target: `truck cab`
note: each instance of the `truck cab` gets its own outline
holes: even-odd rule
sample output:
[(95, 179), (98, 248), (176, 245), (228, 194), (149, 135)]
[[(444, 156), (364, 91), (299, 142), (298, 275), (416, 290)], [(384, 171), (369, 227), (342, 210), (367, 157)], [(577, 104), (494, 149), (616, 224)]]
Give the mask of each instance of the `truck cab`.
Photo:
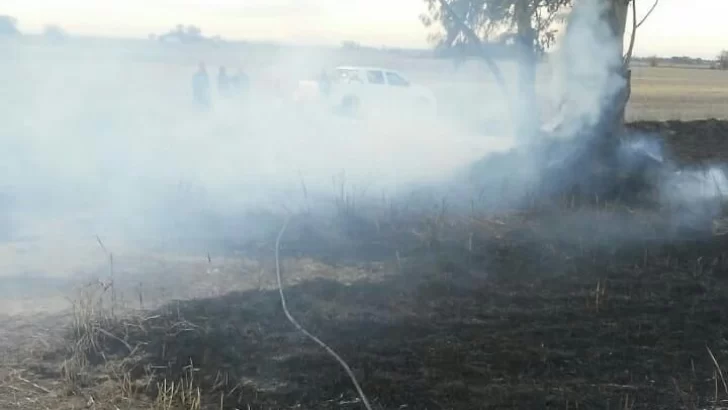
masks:
[[(346, 66), (338, 66), (325, 78), (320, 78), (315, 91), (312, 82), (308, 82), (306, 95), (315, 94), (341, 113), (353, 115), (364, 112), (383, 112), (388, 113), (406, 110), (419, 115), (432, 115), (436, 110), (436, 100), (432, 91), (421, 85), (414, 84), (401, 73), (395, 70), (376, 67)], [(299, 95), (303, 94), (299, 89)]]
[(389, 69), (373, 67), (341, 66), (334, 69), (333, 89), (333, 101), (339, 103), (344, 110), (357, 111), (363, 109), (367, 111), (378, 109), (389, 111), (393, 109), (413, 108), (419, 112), (435, 108), (436, 102), (433, 93), (426, 87), (412, 83), (400, 72)]

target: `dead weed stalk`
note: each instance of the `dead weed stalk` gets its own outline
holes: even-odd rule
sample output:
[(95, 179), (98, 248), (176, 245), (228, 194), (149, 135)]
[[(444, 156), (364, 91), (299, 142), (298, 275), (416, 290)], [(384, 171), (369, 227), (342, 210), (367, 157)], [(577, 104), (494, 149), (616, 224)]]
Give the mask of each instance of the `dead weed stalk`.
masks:
[(184, 368), (184, 373), (181, 379), (177, 381), (169, 381), (165, 378), (162, 382), (157, 383), (157, 396), (154, 402), (153, 410), (200, 410), (202, 405), (201, 391), (197, 385), (194, 376), (195, 368), (191, 361), (190, 364)]

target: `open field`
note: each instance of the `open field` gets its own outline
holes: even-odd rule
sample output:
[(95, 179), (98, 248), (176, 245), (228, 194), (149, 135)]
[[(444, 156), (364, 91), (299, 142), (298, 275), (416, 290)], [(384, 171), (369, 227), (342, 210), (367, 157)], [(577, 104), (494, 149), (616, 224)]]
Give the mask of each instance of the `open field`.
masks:
[[(269, 84), (273, 79), (280, 80), (284, 87), (291, 87), (298, 79), (314, 77), (323, 69), (339, 65), (382, 66), (400, 70), (417, 82), (430, 86), (441, 101), (447, 114), (460, 116), (462, 120), (473, 121), (473, 117), (499, 118), (503, 113), (502, 95), (484, 64), (477, 61), (471, 61), (456, 67), (451, 61), (376, 50), (355, 51), (320, 48), (281, 48), (263, 45), (245, 45), (219, 49), (173, 46), (161, 46), (144, 42), (119, 43), (89, 40), (88, 44), (58, 48), (40, 44), (18, 45), (0, 44), (0, 55), (7, 55), (20, 63), (29, 62), (25, 75), (29, 81), (42, 81), (55, 75), (48, 67), (69, 68), (99, 83), (97, 76), (117, 78), (119, 84), (126, 84), (140, 94), (134, 98), (162, 105), (163, 99), (170, 98), (181, 102), (189, 100), (189, 81), (199, 61), (206, 61), (214, 75), (218, 65), (243, 68), (251, 77), (252, 83)], [(634, 66), (632, 99), (628, 111), (628, 120), (690, 120), (708, 118), (726, 118), (728, 111), (728, 72), (701, 68), (677, 67), (648, 67), (638, 64)], [(502, 63), (501, 66), (511, 87), (514, 87), (516, 67), (510, 63)], [(539, 87), (544, 87), (548, 81), (548, 74), (545, 69), (540, 72)]]
[(635, 69), (633, 73), (633, 90), (629, 108), (629, 117), (633, 120), (689, 120), (707, 118), (720, 118), (725, 119), (728, 115), (728, 72), (716, 70), (702, 69), (662, 68), (640, 68)]
[[(724, 211), (706, 220), (707, 209), (636, 208), (613, 202), (581, 207), (572, 203), (492, 213), (470, 205), (458, 209), (441, 197), (422, 202), (362, 201), (344, 191), (332, 193), (333, 213), (302, 212), (293, 217), (281, 240), (280, 255), (289, 309), (302, 325), (325, 341), (347, 361), (376, 409), (720, 409), (728, 406), (728, 238)], [(67, 213), (68, 219), (23, 221), (23, 234), (0, 242), (0, 409), (193, 410), (363, 409), (348, 377), (332, 358), (304, 337), (285, 319), (276, 283), (276, 236), (286, 213), (272, 208), (222, 221), (240, 240), (212, 240), (214, 220), (181, 199), (167, 210), (186, 222), (211, 221), (200, 230), (208, 235), (198, 242), (164, 241), (152, 245), (90, 235), (84, 216)], [(99, 114), (118, 97), (116, 108), (141, 105), (150, 124), (171, 113), (158, 106), (172, 100), (187, 101), (188, 77), (200, 55), (174, 49), (163, 56), (135, 50), (132, 57), (89, 52), (83, 59), (46, 58), (91, 76), (99, 85), (77, 99), (98, 98)], [(725, 118), (728, 111), (728, 73), (720, 71), (635, 67), (629, 118), (643, 120)], [(448, 62), (381, 55), (377, 57), (335, 54), (316, 61), (393, 66), (428, 84), (447, 100), (485, 106), (486, 115), (497, 115), (497, 93), (482, 68), (472, 64), (455, 71)], [(634, 122), (630, 128), (662, 137), (675, 163), (687, 167), (728, 161), (728, 120)], [(280, 56), (240, 57), (219, 51), (204, 55), (209, 64), (245, 64), (252, 77), (262, 78), (270, 67), (283, 67)], [(54, 76), (47, 66), (29, 65), (16, 85)], [(198, 164), (222, 159), (190, 156)], [(302, 61), (304, 55), (288, 55), (283, 61)], [(109, 75), (124, 88), (107, 86)], [(74, 85), (80, 80), (68, 77), (61, 82)], [(14, 104), (41, 104), (31, 98)], [(123, 117), (123, 127), (137, 119)], [(29, 121), (30, 127), (51, 131)], [(297, 66), (297, 74), (312, 68)]]

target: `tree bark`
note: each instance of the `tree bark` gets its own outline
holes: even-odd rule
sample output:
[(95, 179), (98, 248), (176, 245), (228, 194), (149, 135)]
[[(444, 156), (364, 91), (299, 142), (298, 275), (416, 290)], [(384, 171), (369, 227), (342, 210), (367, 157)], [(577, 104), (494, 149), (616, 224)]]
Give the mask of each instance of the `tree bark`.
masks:
[(624, 38), (629, 7), (631, 0), (608, 0), (608, 15), (610, 26), (614, 34), (619, 41), (618, 44), (620, 52), (624, 55)]
[[(613, 33), (617, 41), (620, 55), (624, 55), (624, 40), (627, 18), (631, 0), (608, 0), (608, 20)], [(621, 65), (615, 68), (619, 70), (619, 75), (625, 80), (625, 84), (623, 88), (619, 93), (615, 103), (618, 104), (614, 127), (614, 129), (619, 136), (624, 126), (626, 110), (627, 104), (631, 94), (631, 71), (627, 65)]]
[(533, 27), (532, 19), (534, 10), (530, 0), (519, 0), (514, 10), (517, 29), (518, 55), (518, 83), (517, 87), (518, 119), (516, 133), (517, 138), (533, 138), (536, 134), (540, 124), (536, 92), (536, 83), (537, 61), (535, 48), (536, 33)]

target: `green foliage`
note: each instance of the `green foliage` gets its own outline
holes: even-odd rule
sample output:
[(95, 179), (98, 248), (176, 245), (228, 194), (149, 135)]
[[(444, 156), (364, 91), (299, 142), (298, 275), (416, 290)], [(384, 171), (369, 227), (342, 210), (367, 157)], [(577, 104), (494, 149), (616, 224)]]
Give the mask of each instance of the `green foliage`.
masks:
[(461, 25), (444, 9), (442, 3), (446, 2), (452, 10), (478, 37), (482, 43), (486, 43), (506, 45), (514, 44), (517, 40), (518, 34), (518, 10), (524, 11), (529, 18), (534, 35), (528, 41), (536, 52), (542, 53), (554, 43), (557, 31), (555, 27), (561, 16), (559, 12), (564, 8), (571, 5), (572, 0), (424, 0), (429, 11), (421, 16), (421, 20), (426, 27), (437, 27), (441, 30), (430, 34), (430, 41), (440, 48), (467, 48), (472, 46), (473, 39), (463, 32)]
[(17, 27), (18, 21), (17, 19), (11, 16), (5, 15), (0, 15), (0, 36), (16, 36), (20, 35), (20, 31)]
[(724, 50), (718, 55), (717, 60), (717, 67), (722, 70), (728, 70), (728, 50)]
[(158, 40), (162, 41), (171, 40), (175, 40), (185, 44), (200, 43), (210, 40), (202, 35), (202, 30), (198, 27), (194, 25), (188, 25), (178, 24), (174, 29), (158, 37)]
[(61, 27), (56, 25), (45, 25), (43, 32), (43, 36), (49, 41), (58, 43), (66, 41), (69, 37), (67, 32)]

